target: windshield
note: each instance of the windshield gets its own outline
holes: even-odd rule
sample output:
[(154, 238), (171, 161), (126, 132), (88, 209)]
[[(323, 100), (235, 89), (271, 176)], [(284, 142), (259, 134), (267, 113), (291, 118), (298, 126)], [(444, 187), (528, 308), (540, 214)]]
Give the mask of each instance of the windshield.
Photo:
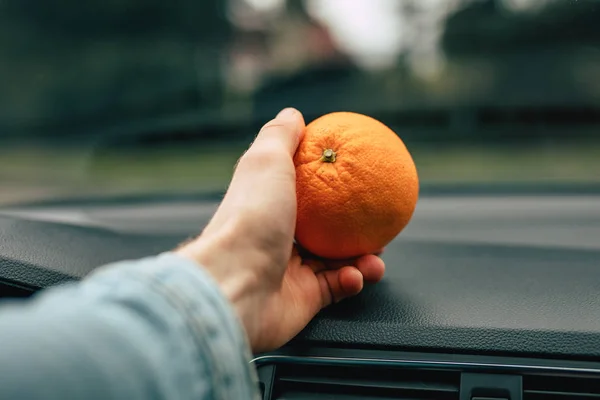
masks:
[(20, 0), (0, 1), (0, 205), (79, 197), (217, 192), (225, 189), (234, 164), (260, 127), (283, 107), (294, 106), (303, 112), (307, 121), (331, 111), (357, 111), (382, 120), (400, 135), (413, 155), (424, 187), (472, 185), (577, 185), (589, 187), (600, 183), (600, 2), (589, 0), (212, 0), (167, 2), (163, 0), (128, 0), (93, 2), (74, 0), (38, 0), (34, 4)]

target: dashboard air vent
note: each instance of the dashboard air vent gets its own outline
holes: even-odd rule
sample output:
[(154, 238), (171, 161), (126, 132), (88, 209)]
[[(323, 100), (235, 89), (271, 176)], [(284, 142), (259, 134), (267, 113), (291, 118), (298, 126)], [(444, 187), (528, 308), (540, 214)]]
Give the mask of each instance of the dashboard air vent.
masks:
[(265, 399), (341, 399), (345, 400), (360, 399), (408, 399), (423, 400), (427, 399), (446, 400), (457, 400), (459, 396), (460, 375), (458, 371), (443, 371), (431, 369), (413, 369), (370, 366), (344, 365), (295, 365), (278, 364), (273, 369), (272, 384), (269, 397), (265, 396)]
[(600, 399), (600, 379), (597, 377), (556, 375), (549, 374), (545, 375), (539, 374), (534, 375), (523, 375), (523, 400), (585, 400)]

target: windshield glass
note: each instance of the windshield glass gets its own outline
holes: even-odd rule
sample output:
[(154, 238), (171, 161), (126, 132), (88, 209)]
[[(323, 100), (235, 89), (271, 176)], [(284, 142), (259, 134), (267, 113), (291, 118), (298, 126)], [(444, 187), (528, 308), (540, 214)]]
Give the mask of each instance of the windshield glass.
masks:
[(330, 111), (354, 111), (371, 115), (389, 125), (402, 137), (415, 159), (423, 186), (493, 185), (579, 185), (590, 187), (600, 183), (600, 2), (589, 0), (212, 0), (167, 2), (163, 0), (128, 0), (93, 2), (74, 0), (38, 0), (34, 4), (20, 0), (0, 1), (0, 205), (64, 198), (142, 194), (173, 194), (223, 191), (237, 159), (262, 125), (285, 106), (301, 109), (308, 121)]

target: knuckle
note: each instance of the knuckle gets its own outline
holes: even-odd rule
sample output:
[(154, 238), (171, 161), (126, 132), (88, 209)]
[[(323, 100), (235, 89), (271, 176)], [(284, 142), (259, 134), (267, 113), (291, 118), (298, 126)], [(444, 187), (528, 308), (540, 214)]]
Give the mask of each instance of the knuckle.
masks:
[(261, 144), (261, 146), (254, 146), (247, 151), (241, 158), (237, 166), (252, 167), (256, 167), (258, 168), (270, 166), (284, 162), (290, 157), (281, 146), (271, 143), (266, 142)]
[(292, 128), (289, 123), (275, 119), (266, 123), (261, 129), (258, 136), (262, 135), (274, 133), (278, 133), (283, 131), (285, 132), (291, 130)]

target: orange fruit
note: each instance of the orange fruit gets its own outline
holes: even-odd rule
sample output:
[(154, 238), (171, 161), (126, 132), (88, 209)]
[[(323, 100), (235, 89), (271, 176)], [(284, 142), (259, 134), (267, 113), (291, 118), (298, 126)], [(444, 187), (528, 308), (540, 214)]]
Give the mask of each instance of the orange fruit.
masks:
[(388, 127), (375, 119), (361, 114), (346, 112), (336, 112), (319, 117), (308, 125), (294, 157), (296, 173), (298, 206), (296, 230), (296, 241), (304, 248), (317, 256), (334, 259), (344, 259), (378, 252), (398, 235), (411, 219), (417, 202), (419, 189), (417, 171), (412, 158), (402, 140)]

